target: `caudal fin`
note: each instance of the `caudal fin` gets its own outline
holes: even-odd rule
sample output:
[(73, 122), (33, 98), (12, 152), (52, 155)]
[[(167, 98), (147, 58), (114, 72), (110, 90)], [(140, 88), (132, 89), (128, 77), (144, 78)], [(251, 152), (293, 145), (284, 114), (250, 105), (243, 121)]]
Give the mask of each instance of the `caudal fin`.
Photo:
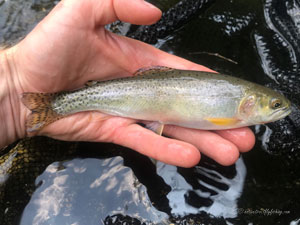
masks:
[(40, 93), (31, 93), (27, 92), (22, 94), (21, 102), (29, 109), (33, 112), (27, 117), (26, 124), (26, 128), (28, 133), (31, 133), (39, 131), (47, 125), (63, 117), (63, 116), (56, 113), (52, 108), (51, 103), (55, 95), (56, 94)]

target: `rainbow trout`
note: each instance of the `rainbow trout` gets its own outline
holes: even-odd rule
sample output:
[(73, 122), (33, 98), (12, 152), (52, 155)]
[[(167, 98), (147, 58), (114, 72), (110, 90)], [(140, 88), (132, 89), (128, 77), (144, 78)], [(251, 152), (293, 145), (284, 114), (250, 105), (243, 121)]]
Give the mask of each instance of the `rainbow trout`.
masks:
[(59, 119), (78, 112), (96, 110), (106, 114), (136, 119), (142, 121), (152, 121), (156, 123), (155, 130), (161, 134), (164, 124), (169, 124), (198, 129), (215, 130), (235, 128), (270, 122), (284, 118), (291, 112), (290, 103), (285, 97), (270, 89), (257, 84), (230, 76), (213, 73), (197, 71), (180, 70), (168, 68), (155, 68), (142, 69), (137, 72), (136, 76), (106, 81), (99, 81), (80, 89), (68, 92), (54, 93), (23, 93), (22, 101), (32, 112), (27, 119), (26, 126), (28, 132), (34, 132)]

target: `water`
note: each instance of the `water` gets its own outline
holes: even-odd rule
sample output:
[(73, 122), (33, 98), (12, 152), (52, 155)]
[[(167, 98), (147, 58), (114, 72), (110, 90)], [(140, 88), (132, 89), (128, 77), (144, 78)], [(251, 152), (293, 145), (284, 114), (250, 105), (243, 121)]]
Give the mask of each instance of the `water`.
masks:
[[(187, 169), (161, 164), (156, 169), (147, 158), (129, 150), (114, 145), (82, 143), (74, 153), (43, 162), (44, 168), (35, 175), (31, 170), (21, 173), (29, 175), (32, 179), (25, 183), (15, 182), (13, 186), (18, 196), (8, 195), (10, 190), (4, 188), (8, 182), (20, 181), (20, 177), (14, 174), (1, 177), (0, 192), (2, 214), (0, 220), (10, 224), (114, 224), (123, 222), (123, 224), (202, 224), (300, 224), (300, 190), (299, 159), (289, 152), (290, 148), (284, 151), (279, 147), (274, 149), (282, 155), (271, 155), (264, 151), (270, 149), (270, 140), (277, 127), (261, 127), (255, 127), (258, 139), (255, 149), (243, 155), (234, 166), (226, 167), (220, 166), (205, 157), (195, 168)], [(279, 31), (284, 35), (276, 35), (275, 28), (269, 25), (273, 11), (266, 7), (279, 1), (267, 1), (265, 6), (258, 0), (247, 1), (233, 0), (218, 2), (167, 37), (161, 39), (155, 44), (159, 48), (222, 72), (263, 84), (282, 76), (299, 71), (297, 66), (297, 39), (291, 39), (284, 30), (284, 24)], [(40, 1), (29, 0), (23, 1), (0, 1), (0, 42), (4, 45), (11, 45), (28, 33), (34, 26), (57, 2), (48, 0)], [(293, 14), (293, 25), (299, 28), (299, 1), (287, 1), (287, 15)], [(178, 1), (152, 1), (165, 10)], [(114, 27), (124, 34), (129, 30), (129, 24), (118, 24)], [(284, 48), (285, 42), (296, 47), (289, 51)], [(37, 168), (42, 162), (36, 159), (32, 164)], [(31, 189), (34, 185), (35, 178), (36, 189), (31, 196)], [(8, 221), (8, 215), (12, 215), (16, 219)], [(11, 160), (18, 154), (12, 154), (7, 158)], [(17, 209), (11, 214), (11, 210), (15, 205)], [(11, 196), (8, 200), (2, 196)], [(25, 198), (25, 194), (32, 198)]]
[(115, 214), (133, 215), (138, 219), (147, 223), (151, 222), (156, 223), (167, 220), (168, 216), (154, 208), (147, 194), (146, 188), (137, 179), (130, 168), (123, 166), (123, 159), (119, 157), (104, 159), (93, 159), (89, 158), (81, 159), (75, 159), (61, 164), (56, 162), (48, 166), (46, 170), (36, 179), (36, 183), (42, 183), (32, 196), (30, 201), (25, 210), (20, 224), (25, 225), (30, 224), (34, 225), (43, 224), (104, 224), (100, 222), (113, 212)]

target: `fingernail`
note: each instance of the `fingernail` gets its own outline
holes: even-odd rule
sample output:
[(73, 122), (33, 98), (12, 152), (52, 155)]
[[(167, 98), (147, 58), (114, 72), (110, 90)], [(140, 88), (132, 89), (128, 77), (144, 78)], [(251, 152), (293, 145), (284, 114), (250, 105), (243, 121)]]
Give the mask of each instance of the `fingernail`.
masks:
[(159, 8), (150, 3), (146, 1), (144, 1), (145, 6), (146, 5), (150, 8), (161, 10)]

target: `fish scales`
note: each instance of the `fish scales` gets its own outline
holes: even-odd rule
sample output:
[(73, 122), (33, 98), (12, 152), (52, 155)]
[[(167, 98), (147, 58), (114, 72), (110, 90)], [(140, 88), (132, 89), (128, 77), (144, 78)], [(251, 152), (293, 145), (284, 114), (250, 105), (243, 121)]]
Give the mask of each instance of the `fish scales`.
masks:
[[(86, 87), (80, 90), (58, 96), (53, 102), (53, 110), (60, 114), (70, 114), (85, 110), (99, 110), (109, 114), (134, 118), (143, 120), (160, 121), (166, 123), (175, 122), (184, 117), (188, 120), (202, 117), (208, 114), (213, 114), (218, 117), (230, 117), (235, 114), (238, 105), (243, 95), (244, 91), (241, 85), (238, 86), (226, 80), (219, 81), (219, 74), (216, 78), (213, 74), (207, 73), (210, 77), (205, 77), (201, 74), (190, 72), (180, 76), (176, 75), (171, 71), (166, 71), (158, 75), (154, 74), (110, 81), (100, 82), (91, 87)], [(216, 112), (216, 107), (224, 109)]]
[[(191, 128), (211, 130), (233, 128), (274, 121), (283, 117), (290, 113), (290, 102), (281, 95), (270, 89), (248, 81), (229, 76), (206, 72), (170, 69), (165, 70), (155, 69), (143, 70), (136, 76), (106, 81), (100, 81), (75, 91), (50, 94), (24, 93), (22, 101), (32, 112), (27, 121), (28, 132), (37, 130), (58, 119), (77, 112), (96, 110), (106, 114), (136, 119), (142, 121), (154, 121), (163, 124), (171, 124)], [(41, 113), (45, 121), (40, 121)]]

